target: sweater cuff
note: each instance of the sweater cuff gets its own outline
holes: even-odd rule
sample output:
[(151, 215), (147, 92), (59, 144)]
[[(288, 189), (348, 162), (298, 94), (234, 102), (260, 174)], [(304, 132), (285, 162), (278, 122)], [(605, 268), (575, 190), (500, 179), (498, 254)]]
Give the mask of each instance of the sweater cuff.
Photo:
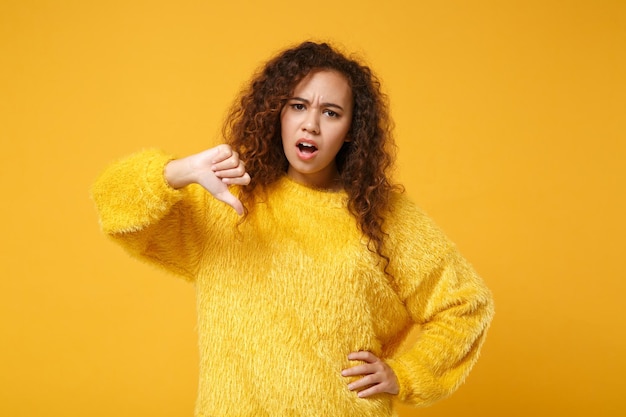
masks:
[(403, 361), (402, 357), (392, 359), (387, 359), (386, 362), (392, 369), (397, 377), (399, 388), (397, 399), (402, 402), (421, 407), (429, 405), (446, 396), (442, 393), (432, 375), (424, 369), (416, 367), (416, 364), (409, 365)]
[(146, 150), (130, 156), (112, 165), (104, 171), (92, 188), (92, 196), (99, 210), (102, 230), (106, 233), (122, 233), (139, 231), (164, 216), (174, 204), (183, 198), (184, 192), (173, 188), (167, 183), (164, 174), (164, 166), (174, 158), (158, 150)]
[(411, 396), (409, 392), (408, 385), (408, 381), (410, 380), (410, 376), (406, 367), (400, 360), (396, 359), (387, 359), (386, 362), (393, 370), (397, 379), (399, 387), (399, 392), (397, 395), (397, 399), (403, 402), (407, 402), (407, 401)]

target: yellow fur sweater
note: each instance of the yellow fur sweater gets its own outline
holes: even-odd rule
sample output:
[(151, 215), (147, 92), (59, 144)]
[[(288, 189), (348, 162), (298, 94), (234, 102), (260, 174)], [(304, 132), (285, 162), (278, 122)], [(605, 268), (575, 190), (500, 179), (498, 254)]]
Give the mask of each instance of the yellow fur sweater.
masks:
[[(100, 216), (102, 229), (134, 255), (149, 260), (194, 282), (197, 293), (200, 375), (196, 415), (203, 417), (245, 416), (372, 417), (394, 416), (391, 395), (384, 394), (362, 399), (347, 388), (348, 379), (339, 373), (350, 364), (348, 353), (367, 349), (387, 362), (396, 373), (400, 385), (399, 400), (422, 406), (447, 396), (461, 384), (476, 361), (493, 313), (490, 291), (442, 232), (402, 194), (393, 197), (391, 214), (386, 220), (391, 277), (383, 272), (383, 264), (367, 248), (354, 219), (346, 209), (346, 193), (314, 190), (284, 178), (258, 196), (258, 202), (248, 219), (237, 228), (238, 215), (197, 185), (174, 191), (163, 178), (164, 165), (171, 157), (153, 150), (138, 153), (108, 167), (93, 186), (92, 193)], [(414, 324), (422, 329), (415, 343), (401, 352), (399, 347)]]

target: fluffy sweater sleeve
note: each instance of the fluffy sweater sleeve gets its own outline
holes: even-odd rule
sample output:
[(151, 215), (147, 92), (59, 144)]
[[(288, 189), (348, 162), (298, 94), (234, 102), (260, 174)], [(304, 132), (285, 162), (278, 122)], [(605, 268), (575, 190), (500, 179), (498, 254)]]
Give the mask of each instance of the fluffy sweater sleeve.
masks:
[(452, 394), (463, 382), (478, 358), (479, 352), (494, 313), (492, 297), (490, 292), (472, 267), (459, 253), (456, 248), (430, 220), (408, 201), (394, 207), (399, 220), (390, 230), (390, 237), (393, 249), (391, 271), (395, 278), (399, 293), (414, 323), (421, 327), (416, 341), (408, 351), (387, 360), (397, 376), (400, 385), (399, 400), (419, 406), (427, 405)]
[(132, 155), (110, 165), (98, 178), (92, 187), (91, 193), (99, 215), (101, 228), (103, 232), (121, 244), (130, 254), (152, 262), (191, 281), (195, 278), (198, 265), (202, 255), (204, 241), (198, 238), (205, 225), (202, 207), (205, 203), (205, 190), (189, 187), (179, 190), (171, 188), (164, 178), (163, 170), (167, 162), (173, 158), (158, 150), (147, 150)]

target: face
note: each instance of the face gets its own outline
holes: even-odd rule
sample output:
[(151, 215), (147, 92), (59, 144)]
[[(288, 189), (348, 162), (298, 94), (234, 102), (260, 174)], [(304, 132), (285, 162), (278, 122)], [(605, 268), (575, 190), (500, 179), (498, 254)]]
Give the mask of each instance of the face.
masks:
[(288, 174), (291, 178), (303, 184), (318, 188), (331, 189), (339, 188), (338, 173), (335, 158), (344, 143), (349, 140), (346, 136), (351, 125), (353, 106), (352, 92), (347, 80), (342, 74), (331, 70), (313, 71), (295, 86), (292, 96), (281, 111), (281, 130), (283, 149), (289, 163)]

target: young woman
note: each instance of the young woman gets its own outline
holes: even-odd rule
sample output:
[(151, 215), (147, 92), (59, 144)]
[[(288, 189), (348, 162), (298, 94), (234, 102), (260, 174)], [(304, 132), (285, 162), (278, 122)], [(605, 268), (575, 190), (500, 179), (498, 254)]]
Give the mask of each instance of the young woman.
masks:
[[(490, 292), (468, 263), (433, 222), (391, 184), (386, 174), (392, 162), (392, 140), (386, 104), (377, 80), (368, 68), (324, 44), (307, 42), (279, 54), (265, 65), (231, 109), (224, 130), (226, 143), (180, 160), (156, 150), (140, 152), (110, 166), (92, 188), (104, 231), (132, 253), (192, 280), (197, 292), (200, 374), (196, 416), (393, 416), (392, 399), (423, 406), (451, 394), (463, 381), (477, 359), (494, 311)], [(410, 330), (419, 327), (419, 338), (407, 349), (399, 349)]]

